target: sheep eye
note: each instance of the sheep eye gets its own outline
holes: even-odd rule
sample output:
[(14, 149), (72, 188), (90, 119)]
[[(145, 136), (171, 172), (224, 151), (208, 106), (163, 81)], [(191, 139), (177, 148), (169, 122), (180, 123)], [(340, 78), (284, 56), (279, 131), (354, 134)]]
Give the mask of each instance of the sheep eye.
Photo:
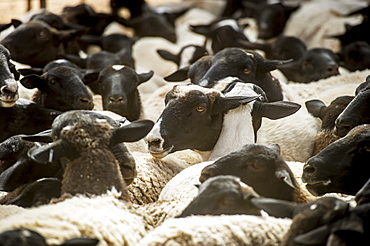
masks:
[(47, 36), (45, 31), (40, 31), (38, 35), (41, 39), (45, 39)]
[(55, 80), (51, 80), (47, 83), (50, 85), (54, 85), (58, 82)]
[(246, 68), (244, 69), (243, 70), (244, 75), (245, 74), (248, 74), (252, 71), (250, 69)]
[(199, 106), (195, 109), (197, 110), (195, 111), (202, 112), (205, 110), (205, 107)]
[(362, 148), (367, 152), (370, 152), (370, 146), (366, 145)]

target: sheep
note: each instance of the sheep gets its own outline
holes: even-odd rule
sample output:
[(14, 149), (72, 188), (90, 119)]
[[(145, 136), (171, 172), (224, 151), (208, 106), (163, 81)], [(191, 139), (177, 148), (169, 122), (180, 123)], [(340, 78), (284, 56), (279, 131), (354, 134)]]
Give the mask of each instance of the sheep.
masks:
[(69, 239), (79, 237), (97, 238), (102, 246), (112, 245), (116, 246), (127, 245), (138, 245), (139, 240), (145, 236), (153, 227), (153, 223), (151, 217), (142, 211), (139, 213), (128, 204), (120, 199), (121, 194), (114, 189), (108, 193), (98, 196), (93, 195), (89, 197), (77, 195), (60, 202), (48, 204), (40, 207), (27, 209), (15, 214), (5, 217), (0, 224), (0, 232), (16, 229), (23, 228), (36, 231), (44, 237), (47, 243), (53, 245), (60, 244)]
[(19, 79), (19, 73), (16, 69), (14, 64), (10, 61), (11, 57), (9, 50), (2, 45), (0, 45), (0, 102), (0, 107), (10, 107), (14, 106), (19, 97), (17, 80)]
[(146, 118), (143, 110), (139, 92), (137, 88), (139, 85), (149, 80), (153, 75), (153, 71), (139, 74), (133, 69), (129, 67), (121, 65), (115, 65), (104, 68), (100, 73), (97, 81), (100, 94), (102, 95), (103, 109), (111, 111), (126, 117), (130, 121)]
[(228, 175), (223, 175), (211, 178), (200, 185), (198, 194), (189, 204), (177, 218), (195, 215), (210, 215), (233, 214), (242, 214), (261, 215), (261, 210), (255, 207), (250, 201), (253, 197), (260, 197), (254, 190), (254, 189), (240, 181), (240, 179), (234, 176)]
[(369, 178), (369, 169), (367, 164), (366, 166), (367, 155), (368, 157), (367, 146), (369, 129), (370, 125), (364, 124), (354, 128), (345, 136), (330, 144), (319, 153), (311, 158), (305, 163), (302, 177), (302, 181), (306, 183), (306, 188), (313, 194), (317, 196), (332, 192), (343, 193), (349, 195), (355, 195), (366, 182)]
[(324, 102), (320, 100), (316, 99), (306, 101), (306, 107), (308, 111), (314, 116), (320, 118), (322, 122), (320, 131), (317, 134), (315, 140), (314, 149), (312, 155), (315, 155), (331, 143), (339, 139), (339, 138), (335, 133), (335, 122), (340, 113), (341, 113), (353, 99), (353, 96), (340, 96), (331, 102), (327, 107)]
[(215, 54), (225, 48), (230, 47), (238, 47), (238, 40), (244, 40), (248, 41), (248, 39), (244, 33), (244, 26), (239, 25), (239, 24), (236, 20), (229, 18), (220, 18), (222, 19), (217, 19), (206, 25), (190, 25), (190, 30), (198, 34), (204, 35), (206, 38), (205, 48), (210, 51), (211, 54)]
[[(53, 128), (61, 127), (60, 132), (53, 133), (58, 135), (58, 139), (49, 145), (34, 149), (29, 152), (29, 156), (35, 161), (39, 163), (46, 163), (57, 160), (64, 156), (71, 159), (66, 166), (64, 172), (62, 182), (61, 193), (74, 195), (79, 193), (86, 194), (102, 194), (113, 187), (122, 192), (122, 199), (129, 201), (126, 185), (121, 174), (117, 159), (109, 149), (121, 142), (126, 141), (137, 141), (147, 134), (147, 131), (151, 129), (153, 122), (149, 121), (138, 121), (127, 126), (123, 126), (114, 130), (110, 130), (111, 125), (107, 122), (99, 122), (90, 115), (80, 111), (68, 111), (57, 118), (53, 124)], [(73, 123), (77, 117), (78, 121)], [(109, 178), (105, 177), (108, 173)], [(101, 170), (107, 170), (102, 173)]]
[(51, 125), (53, 121), (61, 112), (61, 111), (51, 109), (47, 109), (40, 105), (33, 102), (29, 100), (23, 99), (19, 99), (13, 107), (8, 108), (0, 107), (0, 112), (1, 116), (0, 121), (0, 142), (2, 142), (8, 138), (15, 135), (20, 134), (34, 134), (41, 131), (48, 129)]
[[(226, 96), (222, 95), (218, 90), (204, 88), (196, 85), (176, 86), (167, 94), (166, 99), (167, 106), (150, 133), (146, 137), (148, 144), (148, 148), (152, 155), (158, 158), (162, 158), (170, 153), (185, 149), (194, 149), (211, 155), (206, 160), (216, 159), (247, 143), (256, 141), (255, 137), (260, 125), (261, 117), (268, 117), (272, 119), (277, 119), (294, 113), (299, 109), (300, 105), (290, 102), (274, 102), (268, 103), (255, 99), (264, 94), (262, 90), (254, 84), (240, 83), (238, 79), (232, 78), (226, 78), (224, 86), (230, 85), (225, 91), (227, 91)], [(241, 129), (233, 124), (243, 124), (243, 132), (235, 132), (236, 128)], [(248, 118), (251, 119), (248, 127), (244, 124)], [(241, 120), (234, 120), (239, 117), (244, 118)], [(246, 103), (246, 106), (237, 107)], [(189, 113), (183, 114), (186, 109)], [(235, 79), (236, 83), (229, 83), (234, 81)], [(254, 107), (258, 110), (253, 111)], [(225, 114), (229, 109), (229, 113)]]
[(280, 153), (280, 147), (276, 144), (272, 145), (246, 144), (238, 150), (222, 157), (206, 167), (201, 171), (199, 179), (203, 182), (212, 177), (220, 175), (233, 175), (239, 177), (241, 181), (249, 185), (260, 195), (266, 197), (271, 197), (279, 199), (304, 203), (308, 201), (310, 197), (304, 190), (301, 190), (292, 172), (281, 156)]
[[(71, 30), (58, 30), (49, 26), (47, 23), (39, 20), (35, 20), (22, 24), (15, 29), (3, 39), (2, 39), (0, 43), (6, 47), (10, 52), (13, 60), (25, 64), (35, 67), (43, 67), (49, 62), (56, 59), (59, 52), (59, 45), (64, 42), (73, 38), (78, 35), (82, 35), (81, 31)], [(24, 42), (24, 40), (29, 40), (29, 42)]]
[(226, 245), (275, 246), (279, 244), (282, 240), (283, 235), (287, 232), (291, 224), (291, 220), (271, 217), (264, 217), (252, 215), (239, 215), (199, 216), (200, 215), (183, 218), (175, 218), (167, 220), (146, 235), (139, 243), (139, 245), (150, 246), (170, 244), (177, 245), (210, 245), (217, 246)]
[(52, 68), (40, 76), (38, 75), (28, 75), (22, 78), (20, 81), (23, 86), (29, 89), (37, 88), (33, 95), (32, 101), (33, 101), (47, 108), (64, 111), (75, 109), (86, 109), (91, 110), (94, 106), (91, 93), (87, 88), (85, 84), (94, 81), (97, 74), (91, 76), (88, 74), (84, 75), (77, 69), (67, 66), (58, 66), (53, 68)]

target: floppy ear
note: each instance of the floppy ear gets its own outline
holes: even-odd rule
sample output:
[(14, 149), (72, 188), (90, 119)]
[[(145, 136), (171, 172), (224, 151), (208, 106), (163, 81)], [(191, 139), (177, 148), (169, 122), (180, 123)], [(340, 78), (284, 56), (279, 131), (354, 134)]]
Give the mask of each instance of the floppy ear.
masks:
[(316, 245), (326, 245), (327, 240), (330, 234), (330, 227), (327, 225), (323, 225), (308, 232), (297, 236), (293, 239), (295, 243), (297, 243), (300, 245), (311, 245), (309, 246)]
[(279, 68), (284, 65), (288, 65), (292, 63), (293, 63), (293, 59), (288, 59), (290, 60), (281, 61), (283, 60), (266, 60), (261, 64), (259, 64), (257, 70), (262, 73), (266, 73), (276, 69)]
[(261, 115), (262, 117), (266, 117), (273, 120), (279, 119), (293, 114), (299, 110), (301, 106), (299, 104), (291, 102), (285, 101), (279, 101), (275, 102), (263, 102), (262, 105)]
[(91, 70), (86, 70), (88, 71), (84, 71), (86, 72), (82, 74), (84, 75), (83, 80), (84, 84), (87, 85), (96, 81), (97, 80), (98, 80), (100, 72), (99, 71)]
[(289, 218), (293, 218), (295, 209), (299, 206), (298, 204), (291, 202), (288, 201), (271, 198), (256, 197), (251, 199), (251, 202), (257, 207), (266, 212), (271, 216), (285, 218), (285, 217)]
[(14, 76), (15, 80), (19, 80), (20, 76), (20, 72), (17, 70), (15, 65), (9, 61), (8, 64), (11, 72)]
[(315, 100), (310, 100), (305, 102), (306, 107), (308, 112), (315, 117), (317, 117), (321, 119), (322, 120), (324, 115), (323, 112), (324, 114), (323, 109), (324, 111), (327, 107), (323, 101), (317, 99)]
[(139, 80), (139, 81), (138, 85), (142, 84), (144, 82), (148, 81), (154, 74), (154, 73), (151, 69), (149, 72), (145, 73), (138, 74)]
[(0, 174), (0, 190), (8, 192), (12, 191), (21, 185), (24, 184), (24, 177), (27, 177), (28, 171), (31, 167), (31, 163), (18, 161)]
[(56, 178), (41, 178), (27, 185), (18, 196), (11, 200), (8, 204), (13, 204), (19, 206), (29, 208), (27, 207), (38, 206), (47, 203), (53, 198), (58, 198), (61, 194), (61, 181)]
[(173, 54), (170, 52), (166, 50), (158, 49), (157, 52), (163, 59), (174, 62), (175, 63), (178, 65), (180, 63), (179, 58), (177, 55)]
[(210, 30), (211, 30), (210, 26), (212, 25), (190, 25), (189, 27), (191, 31), (196, 32), (194, 33), (200, 34), (205, 36), (209, 36), (210, 34)]
[(43, 73), (43, 68), (23, 68), (25, 69), (21, 69), (17, 70), (19, 71), (21, 75), (25, 76), (33, 74), (40, 75), (44, 74)]
[(259, 98), (260, 96), (258, 95), (256, 96), (245, 96), (225, 97), (218, 97), (215, 102), (212, 108), (212, 113), (210, 114), (218, 114), (218, 113), (227, 111), (235, 108), (241, 105), (244, 105), (249, 103)]
[(292, 179), (288, 171), (285, 169), (279, 168), (281, 169), (276, 170), (275, 175), (278, 179), (282, 180), (282, 181), (293, 189), (297, 189), (297, 188), (294, 184)]
[(32, 75), (28, 75), (22, 78), (20, 81), (21, 84), (28, 89), (32, 89), (37, 88), (42, 91), (45, 86), (45, 81), (41, 76), (34, 74), (30, 74)]
[(45, 164), (57, 161), (62, 157), (65, 156), (71, 156), (74, 151), (70, 145), (60, 140), (54, 142), (47, 145), (44, 145), (40, 147), (35, 146), (28, 151), (28, 156), (29, 158), (37, 163), (41, 164)]
[(113, 146), (119, 143), (126, 142), (133, 142), (137, 141), (141, 139), (147, 135), (154, 125), (154, 122), (150, 120), (139, 120), (135, 121), (130, 123), (132, 124), (127, 125), (114, 129), (113, 128), (110, 144), (110, 146)]
[(53, 141), (51, 134), (52, 130), (50, 129), (43, 131), (36, 134), (30, 135), (26, 135), (22, 136), (22, 139), (33, 142), (38, 142), (49, 143)]
[(169, 82), (178, 82), (183, 81), (189, 78), (188, 74), (189, 70), (189, 66), (187, 66), (182, 68), (181, 68), (176, 71), (173, 73), (165, 77), (164, 76), (164, 80), (168, 81)]

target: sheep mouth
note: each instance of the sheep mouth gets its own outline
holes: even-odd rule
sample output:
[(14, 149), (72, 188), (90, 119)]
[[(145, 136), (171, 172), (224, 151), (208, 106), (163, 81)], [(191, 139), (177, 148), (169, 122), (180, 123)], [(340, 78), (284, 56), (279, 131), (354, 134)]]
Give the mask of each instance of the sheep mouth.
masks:
[(13, 107), (16, 103), (17, 99), (18, 101), (18, 96), (14, 96), (12, 99), (1, 97), (0, 98), (0, 106), (5, 108), (6, 107)]
[(307, 184), (306, 185), (307, 190), (308, 190), (312, 193), (317, 193), (316, 190), (321, 187), (327, 187), (332, 183), (331, 179), (327, 179), (329, 180), (323, 180), (311, 182), (303, 182)]
[(169, 154), (170, 154), (172, 150), (174, 147), (175, 146), (170, 146), (170, 147), (163, 150), (156, 149), (154, 150), (155, 149), (150, 149), (149, 151), (152, 156), (157, 159), (161, 159), (165, 157)]

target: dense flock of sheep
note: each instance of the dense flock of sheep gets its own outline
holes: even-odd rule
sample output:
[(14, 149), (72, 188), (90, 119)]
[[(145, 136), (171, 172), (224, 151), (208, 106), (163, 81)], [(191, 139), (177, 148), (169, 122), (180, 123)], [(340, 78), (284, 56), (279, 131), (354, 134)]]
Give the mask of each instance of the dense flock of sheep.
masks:
[[(337, 74), (307, 83), (290, 80), (277, 68), (290, 61), (278, 62), (267, 69), (268, 79), (278, 83), (281, 89), (282, 100), (269, 101), (269, 94), (251, 81), (244, 80), (236, 74), (227, 74), (232, 68), (227, 68), (225, 75), (213, 80), (212, 74), (201, 70), (206, 56), (192, 63), (165, 59), (163, 54), (178, 54), (187, 44), (206, 48), (207, 54), (214, 57), (216, 53), (208, 46), (204, 35), (195, 32), (195, 25), (207, 25), (220, 17), (220, 9), (215, 10), (213, 5), (207, 6), (206, 1), (185, 1), (168, 6), (176, 10), (191, 6), (175, 20), (176, 41), (172, 42), (165, 38), (152, 35), (138, 37), (132, 44), (131, 54), (135, 64), (131, 69), (126, 62), (99, 68), (100, 62), (94, 67), (81, 58), (91, 57), (103, 48), (95, 43), (87, 48), (80, 57), (64, 55), (64, 59), (85, 65), (80, 70), (53, 63), (50, 67), (34, 66), (11, 59), (22, 76), (17, 80), (19, 98), (13, 106), (40, 104), (45, 108), (54, 107), (48, 101), (52, 100), (38, 84), (45, 82), (50, 86), (60, 77), (76, 78), (89, 86), (79, 96), (78, 108), (48, 112), (48, 131), (14, 133), (15, 138), (0, 134), (4, 138), (0, 145), (0, 203), (0, 241), (20, 237), (31, 237), (27, 229), (39, 233), (45, 240), (44, 244), (4, 244), (9, 245), (61, 245), (69, 239), (81, 240), (81, 245), (117, 246), (132, 245), (302, 245), (293, 243), (293, 229), (298, 216), (275, 213), (265, 198), (288, 200), (298, 213), (306, 214), (305, 209), (319, 206), (321, 199), (338, 199), (343, 207), (360, 205), (359, 195), (330, 192), (324, 195), (310, 193), (302, 177), (305, 162), (340, 137), (334, 134), (334, 118), (325, 127), (326, 119), (322, 109), (341, 96), (355, 97), (358, 86), (367, 80), (370, 69), (351, 71), (341, 66)], [(339, 40), (328, 36), (345, 33), (345, 24), (357, 25), (363, 20), (360, 15), (345, 15), (368, 5), (366, 1), (311, 0), (298, 2), (301, 6), (290, 15), (282, 34), (300, 38), (308, 48), (326, 48), (338, 53), (341, 48)], [(221, 117), (218, 135), (210, 150), (190, 140), (176, 149), (165, 148), (165, 137), (191, 136), (183, 122), (192, 124), (193, 114), (169, 107), (183, 103), (201, 94), (206, 102), (195, 108), (201, 114), (210, 102), (222, 109), (211, 117)], [(237, 186), (238, 192), (244, 191), (240, 203), (247, 204), (258, 211), (237, 207), (232, 200), (220, 201), (208, 190), (211, 177), (227, 164), (237, 166), (249, 162), (252, 168), (265, 170), (254, 174), (249, 178), (226, 178), (220, 189), (231, 189), (227, 184), (241, 181), (249, 184)], [(40, 204), (20, 205), (25, 196), (35, 194), (40, 186), (40, 197), (47, 186), (56, 188), (60, 191)], [(132, 28), (122, 25), (125, 20), (117, 19), (104, 28), (102, 37), (118, 33), (133, 37), (135, 33)], [(242, 30), (250, 42), (265, 42), (258, 38), (258, 28), (255, 19), (244, 16), (239, 23), (249, 23)], [(125, 89), (130, 91), (129, 95), (105, 97), (103, 90), (119, 91), (121, 87), (103, 87), (107, 82), (127, 78), (129, 84)], [(274, 172), (278, 177), (276, 183), (271, 176), (261, 176), (262, 183), (272, 186), (267, 192), (254, 178), (262, 174)], [(132, 98), (138, 99), (126, 111), (113, 104)], [(170, 82), (169, 76), (186, 68), (185, 79)], [(259, 51), (243, 51), (249, 58), (264, 57), (266, 53)], [(4, 153), (10, 149), (17, 160), (8, 166)], [(15, 18), (27, 23), (38, 10)], [(17, 28), (3, 28), (0, 40), (3, 40)], [(63, 170), (62, 181), (57, 171), (38, 175), (45, 168)], [(212, 206), (230, 206), (228, 211), (215, 212)], [(5, 231), (24, 228), (17, 234), (6, 236)], [(1, 105), (1, 117), (12, 114), (5, 111), (8, 106)], [(252, 113), (256, 107), (265, 109), (258, 117)], [(23, 182), (30, 187), (21, 192), (16, 189)], [(36, 175), (36, 180), (26, 184), (30, 175)], [(191, 209), (190, 204), (200, 211), (183, 214)], [(238, 176), (238, 170), (228, 169), (229, 174)], [(202, 82), (195, 86), (193, 80), (202, 77)], [(36, 167), (28, 167), (23, 157)], [(124, 114), (134, 108), (138, 110), (134, 113)], [(38, 143), (24, 144), (24, 140)], [(194, 123), (193, 130), (201, 123)], [(296, 5), (295, 0), (286, 3)], [(214, 58), (212, 66), (218, 66)], [(200, 135), (210, 129), (202, 129)], [(256, 168), (253, 162), (260, 162)], [(277, 184), (284, 181), (284, 187)], [(94, 86), (101, 91), (96, 93)]]

